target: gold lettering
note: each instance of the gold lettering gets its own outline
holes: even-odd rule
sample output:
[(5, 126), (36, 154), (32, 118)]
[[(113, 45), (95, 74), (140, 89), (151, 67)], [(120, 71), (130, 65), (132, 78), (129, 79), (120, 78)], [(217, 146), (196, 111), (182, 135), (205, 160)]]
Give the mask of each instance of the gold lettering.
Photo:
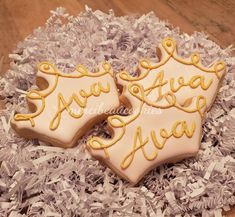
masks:
[(179, 77), (177, 83), (178, 81), (178, 87), (175, 87), (175, 78), (171, 78), (170, 81), (170, 87), (171, 91), (175, 93), (177, 92), (183, 87), (189, 86), (190, 87), (193, 89), (198, 88), (200, 86), (203, 90), (207, 90), (211, 85), (213, 81), (213, 79), (209, 79), (208, 83), (206, 85), (205, 82), (205, 77), (203, 76), (198, 75), (196, 76), (191, 77), (189, 81), (185, 83), (184, 79), (183, 77)]
[[(87, 100), (90, 96), (94, 96), (96, 97), (100, 96), (101, 93), (108, 93), (110, 90), (110, 86), (108, 82), (106, 87), (104, 87), (100, 82), (96, 83), (95, 83), (90, 86), (90, 90), (91, 91), (87, 92), (84, 90), (83, 89), (79, 91), (79, 94), (82, 99), (79, 98), (77, 94), (73, 93), (72, 95), (66, 103), (66, 101), (61, 93), (58, 94), (58, 107), (57, 111), (55, 115), (50, 123), (50, 129), (53, 130), (57, 129), (59, 125), (61, 117), (62, 112), (65, 110), (67, 111), (70, 116), (77, 119), (83, 116), (83, 108), (85, 108), (87, 104)], [(79, 113), (75, 113), (71, 110), (70, 106), (74, 101), (78, 106)]]
[(169, 132), (164, 128), (159, 129), (160, 135), (164, 142), (160, 143), (157, 138), (156, 133), (154, 130), (151, 131), (150, 136), (151, 139), (155, 148), (156, 148), (152, 154), (152, 156), (148, 156), (144, 148), (148, 144), (149, 140), (148, 136), (145, 140), (143, 140), (141, 127), (139, 126), (138, 126), (134, 137), (134, 141), (132, 149), (123, 159), (121, 162), (121, 168), (124, 169), (128, 168), (134, 159), (135, 154), (140, 148), (146, 160), (152, 161), (156, 158), (158, 154), (158, 150), (161, 150), (164, 146), (168, 139), (172, 137), (176, 138), (180, 138), (184, 135), (186, 135), (190, 139), (193, 135), (195, 131), (196, 126), (194, 121), (191, 125), (191, 129), (189, 129), (187, 124), (186, 121), (175, 121), (177, 122), (173, 123), (171, 131)]

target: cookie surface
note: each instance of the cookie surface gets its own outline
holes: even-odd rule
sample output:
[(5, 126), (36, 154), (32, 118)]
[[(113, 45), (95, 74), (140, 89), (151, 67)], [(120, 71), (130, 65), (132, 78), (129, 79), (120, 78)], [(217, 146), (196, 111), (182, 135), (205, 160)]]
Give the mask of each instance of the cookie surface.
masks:
[(195, 156), (199, 150), (201, 138), (201, 127), (204, 113), (209, 109), (214, 100), (221, 80), (225, 72), (225, 64), (221, 61), (217, 62), (213, 65), (207, 68), (201, 65), (199, 55), (194, 53), (188, 59), (182, 59), (177, 55), (176, 42), (170, 38), (164, 39), (159, 47), (161, 54), (159, 63), (151, 63), (146, 60), (140, 61), (140, 74), (136, 77), (132, 77), (128, 72), (122, 72), (117, 75), (118, 83), (123, 86), (123, 92), (121, 98), (126, 105), (131, 105), (132, 109), (132, 114), (128, 116), (115, 115), (108, 118), (108, 122), (109, 128), (112, 133), (112, 139), (106, 139), (95, 137), (88, 141), (87, 147), (92, 156), (102, 161), (120, 176), (134, 184), (138, 182), (146, 173), (160, 164), (168, 162), (174, 162), (190, 156)]
[(28, 92), (27, 97), (31, 114), (16, 114), (11, 121), (13, 128), (21, 135), (28, 138), (36, 138), (50, 143), (56, 146), (65, 147), (72, 147), (79, 138), (86, 133), (88, 129), (98, 122), (107, 117), (108, 111), (117, 108), (119, 105), (118, 91), (115, 84), (111, 67), (109, 63), (104, 62), (100, 68), (99, 72), (91, 73), (83, 65), (78, 65), (75, 71), (69, 74), (61, 73), (52, 63), (43, 62), (38, 65), (37, 84), (40, 90), (32, 90)]

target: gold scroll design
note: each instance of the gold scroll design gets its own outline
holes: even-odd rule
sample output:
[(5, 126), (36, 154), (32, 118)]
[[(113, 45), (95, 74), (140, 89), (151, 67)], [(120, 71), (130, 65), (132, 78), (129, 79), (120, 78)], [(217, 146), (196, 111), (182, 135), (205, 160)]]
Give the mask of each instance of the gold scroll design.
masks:
[(126, 81), (137, 81), (142, 79), (146, 77), (151, 71), (151, 70), (156, 69), (164, 65), (172, 58), (178, 62), (183, 64), (186, 65), (191, 65), (197, 68), (206, 73), (211, 73), (215, 74), (218, 80), (221, 79), (221, 72), (225, 70), (226, 68), (224, 61), (221, 60), (217, 61), (209, 68), (204, 67), (201, 63), (201, 59), (199, 54), (197, 53), (192, 53), (188, 61), (182, 58), (180, 58), (177, 54), (176, 56), (177, 47), (176, 42), (173, 38), (167, 37), (161, 41), (161, 44), (164, 49), (165, 50), (167, 55), (160, 62), (153, 65), (148, 60), (144, 59), (140, 61), (140, 65), (143, 69), (147, 70), (139, 75), (140, 76), (134, 77), (126, 71), (123, 71), (119, 74), (120, 78)]
[[(45, 74), (55, 76), (53, 87), (47, 89), (45, 93), (38, 90), (32, 90), (27, 93), (26, 97), (30, 100), (41, 100), (41, 107), (34, 112), (30, 114), (17, 114), (14, 116), (14, 120), (19, 121), (30, 121), (32, 128), (35, 124), (34, 118), (40, 115), (44, 110), (46, 105), (45, 101), (46, 97), (53, 93), (53, 92), (57, 87), (60, 77), (66, 78), (70, 78), (79, 79), (83, 77), (100, 77), (106, 74), (110, 74), (113, 78), (113, 74), (111, 70), (111, 66), (108, 62), (104, 62), (102, 65), (103, 70), (95, 73), (90, 72), (82, 65), (78, 65), (76, 68), (76, 74), (68, 74), (62, 73), (52, 64), (48, 62), (42, 62), (37, 65), (38, 70)], [(78, 98), (77, 94), (73, 93), (66, 103), (66, 101), (63, 96), (63, 93), (59, 93), (57, 97), (58, 99), (58, 110), (52, 120), (50, 124), (50, 130), (54, 130), (58, 128), (60, 121), (62, 112), (65, 110), (69, 113), (68, 114), (74, 118), (80, 118), (83, 114), (83, 108), (85, 108), (87, 103), (87, 99), (91, 96), (98, 97), (102, 93), (106, 93), (110, 92), (110, 86), (108, 82), (106, 87), (103, 87), (101, 83), (99, 82), (91, 85), (89, 93), (81, 89), (79, 92), (80, 96), (83, 97), (84, 101), (82, 101)], [(74, 102), (81, 108), (80, 113), (76, 114), (70, 109), (70, 105)]]

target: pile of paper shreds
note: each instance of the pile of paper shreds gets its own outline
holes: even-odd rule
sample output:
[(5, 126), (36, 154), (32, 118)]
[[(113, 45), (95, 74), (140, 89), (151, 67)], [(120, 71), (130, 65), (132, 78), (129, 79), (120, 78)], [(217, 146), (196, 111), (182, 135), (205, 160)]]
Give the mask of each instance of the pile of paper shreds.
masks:
[[(16, 217), (23, 216), (51, 216), (55, 217), (80, 216), (101, 216), (131, 216), (135, 217), (142, 216), (222, 216), (222, 210), (229, 210), (235, 203), (235, 108), (235, 86), (233, 65), (235, 61), (231, 56), (231, 46), (224, 50), (208, 39), (204, 33), (195, 32), (193, 35), (181, 34), (180, 30), (159, 19), (152, 13), (140, 16), (134, 16), (116, 17), (111, 10), (108, 14), (86, 8), (85, 12), (81, 13), (76, 17), (68, 15), (63, 8), (57, 8), (52, 14), (45, 25), (37, 29), (23, 41), (19, 43), (15, 51), (10, 55), (11, 61), (10, 69), (0, 80), (0, 95), (6, 107), (0, 112), (0, 216)], [(98, 135), (108, 136), (105, 127), (105, 122), (94, 127), (84, 138), (80, 140), (75, 148), (66, 150), (49, 146), (37, 140), (27, 140), (18, 136), (11, 128), (9, 121), (15, 111), (20, 112), (27, 112), (27, 104), (25, 98), (25, 94), (28, 89), (34, 88), (37, 63), (41, 61), (52, 61), (62, 72), (69, 72), (79, 63), (86, 65), (91, 70), (104, 60), (108, 60), (116, 72), (125, 69), (131, 72), (135, 72), (139, 58), (145, 58), (156, 59), (156, 47), (162, 39), (169, 36), (177, 40), (179, 54), (184, 57), (195, 51), (199, 52), (202, 58), (202, 62), (207, 65), (218, 59), (224, 59), (228, 67), (228, 71), (213, 107), (207, 115), (206, 121), (203, 127), (203, 136), (201, 148), (196, 158), (184, 160), (176, 164), (166, 165), (157, 168), (147, 175), (143, 179), (135, 188), (131, 186), (118, 177), (110, 170), (91, 158), (84, 148), (85, 140), (91, 135)]]

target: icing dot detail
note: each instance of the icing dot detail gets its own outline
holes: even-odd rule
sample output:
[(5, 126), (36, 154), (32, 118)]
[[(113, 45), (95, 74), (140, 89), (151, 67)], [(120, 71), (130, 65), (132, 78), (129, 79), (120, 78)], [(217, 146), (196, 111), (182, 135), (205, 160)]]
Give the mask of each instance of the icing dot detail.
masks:
[(166, 44), (169, 48), (170, 47), (172, 46), (172, 43), (169, 41), (167, 41)]
[(49, 65), (45, 64), (43, 67), (44, 70), (49, 70), (50, 69)]
[(133, 92), (137, 94), (139, 92), (139, 88), (137, 87), (133, 87)]

